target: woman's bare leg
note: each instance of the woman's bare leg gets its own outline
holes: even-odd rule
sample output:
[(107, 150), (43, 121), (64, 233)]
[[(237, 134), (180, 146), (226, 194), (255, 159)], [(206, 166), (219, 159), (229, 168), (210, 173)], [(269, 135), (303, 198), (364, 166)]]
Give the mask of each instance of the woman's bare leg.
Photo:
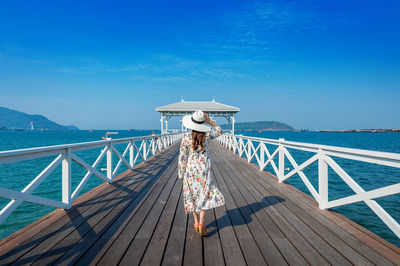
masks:
[(198, 225), (199, 223), (198, 217), (197, 213), (193, 212), (194, 220), (194, 224)]
[(204, 210), (200, 212), (200, 221), (199, 222), (200, 224), (204, 224), (204, 220), (205, 214), (206, 213)]

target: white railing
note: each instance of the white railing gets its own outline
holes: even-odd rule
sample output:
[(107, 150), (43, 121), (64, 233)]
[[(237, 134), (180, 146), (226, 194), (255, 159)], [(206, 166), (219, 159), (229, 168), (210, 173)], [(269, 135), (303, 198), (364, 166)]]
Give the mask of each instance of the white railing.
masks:
[[(393, 167), (400, 168), (400, 154), (374, 151), (339, 147), (304, 143), (294, 142), (290, 141), (250, 137), (239, 135), (225, 134), (218, 138), (218, 142), (241, 157), (245, 154), (249, 163), (255, 158), (261, 171), (263, 171), (270, 163), (279, 182), (283, 182), (297, 173), (319, 205), (320, 209), (326, 209), (363, 201), (367, 204), (378, 217), (400, 238), (400, 224), (390, 216), (374, 199), (400, 193), (400, 183), (395, 184), (376, 189), (365, 191), (331, 156)], [(332, 168), (337, 174), (356, 194), (331, 201), (328, 201), (328, 166)], [(318, 193), (303, 171), (305, 169), (318, 161)], [(303, 163), (298, 165), (288, 150), (288, 148), (314, 153), (314, 155)], [(294, 168), (285, 175), (285, 156)], [(266, 144), (277, 146), (273, 152), (269, 151)], [(273, 160), (278, 155), (278, 167)], [(255, 147), (254, 142), (259, 144)]]
[[(16, 150), (4, 151), (0, 151), (0, 164), (8, 164), (16, 162), (30, 160), (45, 157), (58, 156), (21, 191), (0, 187), (0, 197), (12, 199), (0, 212), (0, 224), (24, 201), (58, 208), (69, 209), (89, 179), (93, 174), (108, 183), (112, 182), (122, 163), (126, 165), (132, 172), (139, 158), (144, 161), (178, 141), (181, 137), (182, 133), (175, 133), (173, 134), (166, 134), (127, 138), (105, 140), (81, 143), (32, 148)], [(58, 201), (35, 195), (31, 193), (62, 163), (62, 201)], [(71, 185), (71, 168), (72, 160), (88, 171), (73, 192)], [(91, 166), (73, 152), (104, 147), (95, 161)], [(104, 157), (106, 155), (106, 174), (101, 173), (97, 168)], [(128, 143), (122, 155), (114, 146), (114, 145)], [(119, 158), (118, 163), (113, 168), (113, 154)], [(141, 141), (140, 147), (136, 146), (137, 141)], [(129, 152), (129, 163), (125, 157)]]

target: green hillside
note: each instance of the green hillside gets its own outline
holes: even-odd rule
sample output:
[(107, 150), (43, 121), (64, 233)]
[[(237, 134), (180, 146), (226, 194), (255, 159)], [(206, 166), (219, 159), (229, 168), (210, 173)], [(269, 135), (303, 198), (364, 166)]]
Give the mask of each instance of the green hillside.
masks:
[(31, 127), (30, 123), (33, 122), (34, 128), (36, 130), (44, 129), (53, 130), (59, 130), (63, 131), (68, 130), (78, 130), (78, 128), (74, 126), (64, 126), (56, 123), (52, 121), (41, 115), (31, 115), (4, 107), (0, 107), (0, 127), (5, 127), (9, 129), (30, 129)]

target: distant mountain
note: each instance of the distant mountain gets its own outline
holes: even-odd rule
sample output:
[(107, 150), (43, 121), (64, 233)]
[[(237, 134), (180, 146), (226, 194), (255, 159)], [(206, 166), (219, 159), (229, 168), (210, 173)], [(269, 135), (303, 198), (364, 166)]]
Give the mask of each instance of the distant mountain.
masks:
[(52, 121), (41, 115), (31, 115), (4, 107), (0, 107), (0, 127), (5, 127), (9, 129), (31, 129), (31, 122), (33, 122), (33, 126), (36, 131), (40, 129), (45, 130), (57, 130), (61, 131), (72, 130), (78, 130), (78, 128), (74, 126), (64, 126), (56, 123)]
[[(292, 131), (295, 129), (292, 127), (284, 123), (275, 121), (257, 121), (255, 122), (239, 122), (235, 123), (235, 130), (251, 130), (256, 131), (254, 130), (271, 131)], [(231, 124), (225, 124), (221, 125), (222, 130), (223, 129), (231, 129)]]

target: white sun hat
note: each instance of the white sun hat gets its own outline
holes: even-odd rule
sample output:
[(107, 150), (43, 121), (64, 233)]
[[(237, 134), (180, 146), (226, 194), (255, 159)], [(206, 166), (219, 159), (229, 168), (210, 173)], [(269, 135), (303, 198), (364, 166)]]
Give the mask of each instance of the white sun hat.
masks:
[(212, 126), (209, 124), (205, 123), (206, 117), (205, 119), (204, 114), (201, 110), (197, 110), (191, 115), (187, 115), (183, 117), (182, 122), (185, 127), (196, 131), (202, 132), (206, 132), (211, 131)]

